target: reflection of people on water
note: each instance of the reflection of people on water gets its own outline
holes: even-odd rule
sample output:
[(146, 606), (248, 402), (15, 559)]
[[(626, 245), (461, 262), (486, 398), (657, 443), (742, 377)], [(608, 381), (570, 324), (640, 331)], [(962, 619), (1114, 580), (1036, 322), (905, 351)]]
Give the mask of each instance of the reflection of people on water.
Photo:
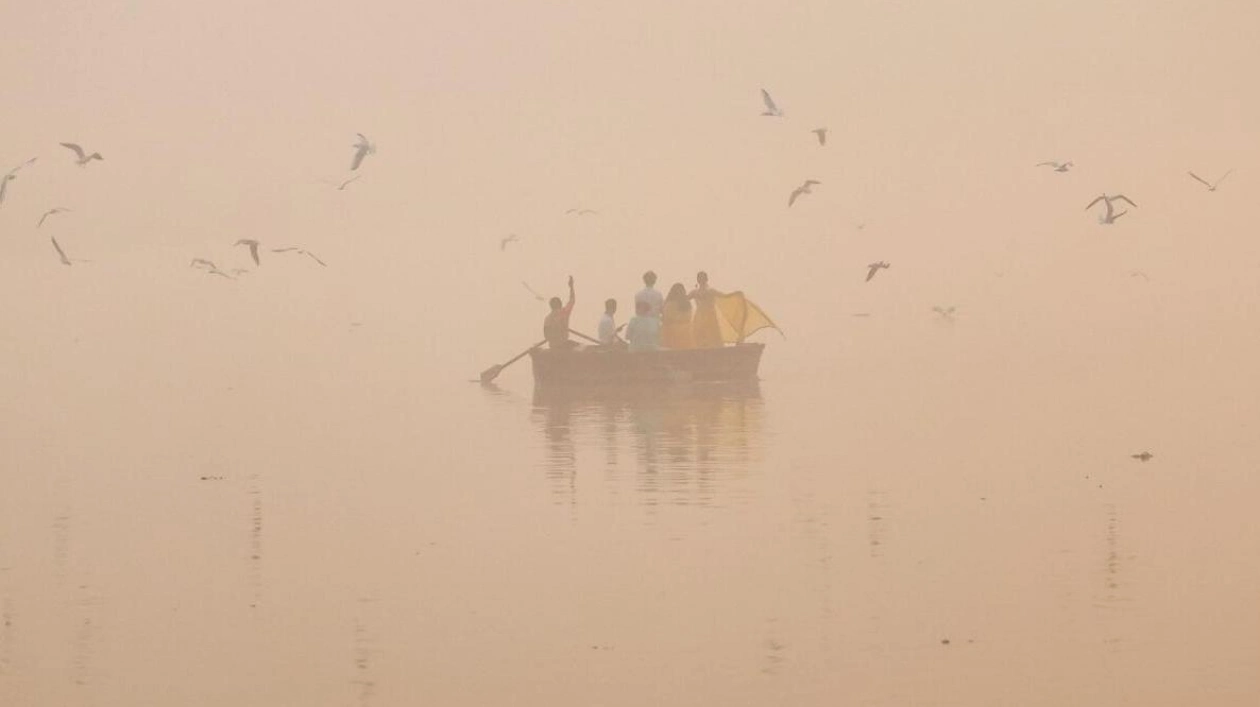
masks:
[(636, 300), (636, 316), (629, 321), (626, 328), (626, 338), (629, 344), (629, 350), (633, 352), (650, 351), (657, 351), (660, 347), (661, 319), (650, 314), (651, 309), (649, 303), (643, 300)]
[(716, 306), (716, 298), (725, 294), (710, 287), (708, 283), (708, 276), (706, 272), (702, 271), (696, 274), (697, 284), (689, 296), (696, 304), (692, 327), (694, 347), (700, 348), (723, 347), (723, 339), (718, 319), (718, 314)]
[(735, 385), (688, 385), (646, 389), (638, 385), (599, 388), (535, 388), (533, 418), (545, 444), (543, 462), (552, 491), (570, 501), (579, 488), (597, 489), (596, 494), (630, 491), (646, 503), (723, 503), (725, 497), (738, 493), (741, 480), (758, 455), (762, 430), (762, 405), (758, 386), (754, 382)]
[(692, 324), (692, 305), (685, 288), (681, 283), (675, 283), (671, 288), (665, 300), (662, 313), (662, 325), (661, 342), (664, 347), (670, 349), (686, 349), (693, 348)]
[(563, 305), (559, 297), (553, 297), (550, 301), (550, 311), (544, 320), (543, 333), (549, 347), (553, 349), (561, 349), (570, 348), (577, 345), (569, 340), (569, 321), (575, 302), (574, 278), (570, 275), (568, 279), (569, 297), (567, 304)]

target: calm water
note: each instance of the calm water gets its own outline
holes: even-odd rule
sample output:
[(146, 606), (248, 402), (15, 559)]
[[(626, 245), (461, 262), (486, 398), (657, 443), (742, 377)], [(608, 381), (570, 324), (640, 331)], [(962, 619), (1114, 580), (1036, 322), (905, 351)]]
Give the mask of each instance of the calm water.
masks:
[[(885, 311), (787, 340), (770, 337), (760, 384), (564, 394), (535, 391), (524, 362), (486, 388), (464, 380), (511, 352), (491, 337), (436, 352), (423, 336), (379, 317), (298, 315), (243, 298), (212, 328), (184, 315), (187, 308), (224, 295), (194, 290), (127, 320), (134, 298), (62, 307), (40, 324), (9, 314), (35, 335), (5, 339), (0, 535), (0, 703), (7, 705), (799, 704), (808, 705), (1252, 705), (1260, 694), (1259, 524), (1254, 373), (1210, 365), (1215, 350), (1258, 350), (1248, 329), (1219, 327), (1208, 338), (1186, 317), (1179, 336), (1141, 325), (1108, 340), (1114, 321), (1100, 315), (1066, 338), (999, 310), (945, 322), (920, 308)], [(1128, 457), (1145, 448), (1157, 455), (1145, 465)]]

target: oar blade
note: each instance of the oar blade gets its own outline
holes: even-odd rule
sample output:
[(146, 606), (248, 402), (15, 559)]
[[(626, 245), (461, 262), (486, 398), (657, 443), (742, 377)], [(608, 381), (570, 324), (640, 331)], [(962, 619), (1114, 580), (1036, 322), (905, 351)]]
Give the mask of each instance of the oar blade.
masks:
[(480, 382), (483, 384), (489, 383), (495, 379), (503, 369), (503, 365), (497, 364), (483, 371), (480, 375)]

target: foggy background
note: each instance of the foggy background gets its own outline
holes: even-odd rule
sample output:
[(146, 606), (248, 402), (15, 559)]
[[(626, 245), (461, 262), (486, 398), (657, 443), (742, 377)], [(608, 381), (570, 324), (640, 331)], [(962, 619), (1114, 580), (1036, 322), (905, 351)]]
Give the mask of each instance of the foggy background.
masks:
[[(379, 703), (400, 704), (426, 689), (454, 704), (490, 700), (695, 704), (793, 697), (799, 704), (831, 703), (861, 675), (858, 704), (1052, 704), (1084, 694), (1083, 704), (1182, 704), (1214, 685), (1212, 704), (1251, 704), (1259, 693), (1255, 496), (1260, 245), (1246, 213), (1260, 163), (1259, 8), (1247, 2), (508, 2), (319, 4), (224, 2), (203, 6), (137, 1), (17, 3), (0, 10), (0, 66), (5, 67), (0, 173), (38, 155), (8, 186), (0, 217), (0, 607), (24, 620), (0, 639), (0, 694), (21, 703), (160, 704), (153, 683), (184, 704), (347, 703), (309, 677), (351, 665), (339, 652), (382, 655)], [(719, 290), (743, 289), (787, 334), (759, 333), (766, 345), (752, 459), (731, 492), (736, 515), (641, 517), (601, 491), (583, 512), (554, 506), (541, 484), (550, 427), (531, 411), (527, 360), (503, 373), (499, 397), (464, 382), (539, 340), (545, 308), (520, 283), (551, 297), (577, 278), (575, 328), (592, 334), (605, 297), (619, 298), (623, 321), (647, 268), (665, 289), (706, 269)], [(687, 645), (626, 660), (575, 677), (558, 668), (590, 657), (546, 642), (569, 633), (564, 608), (642, 638), (652, 602), (581, 603), (583, 582), (623, 588), (657, 575), (693, 581), (657, 628)], [(1131, 611), (1107, 629), (1127, 650), (1104, 661), (1058, 628), (1099, 626), (1091, 601), (1064, 587), (1098, 573), (1107, 560), (1055, 560), (1089, 548), (1133, 560)], [(946, 666), (895, 644), (941, 615), (970, 617), (990, 629), (984, 653)], [(869, 504), (890, 495), (904, 525), (896, 573), (861, 572)], [(734, 676), (743, 627), (750, 645), (797, 645), (778, 686)], [(825, 598), (784, 618), (776, 639), (748, 606), (785, 592)], [(577, 474), (617, 488), (597, 442), (577, 434)], [(390, 552), (418, 539), (466, 545), (404, 570)], [(260, 494), (270, 515), (266, 572), (245, 561)], [(1108, 227), (1083, 207), (1101, 193), (1125, 193), (1139, 206)], [(307, 248), (329, 264), (265, 252), (257, 269), (236, 239)], [(478, 634), (462, 603), (496, 608), (507, 633)], [(219, 507), (190, 482), (221, 474), (239, 495)], [(882, 609), (843, 617), (840, 576)], [(187, 267), (193, 257), (253, 270), (233, 282)], [(341, 192), (357, 131), (378, 146)], [(959, 509), (1001, 488), (1008, 505), (981, 520)], [(237, 610), (250, 603), (277, 607), (262, 629)], [(105, 157), (78, 169), (63, 140)], [(359, 621), (321, 635), (312, 614)], [(772, 93), (784, 117), (761, 117), (760, 88)], [(787, 195), (806, 178), (822, 182), (788, 209)], [(832, 545), (848, 529), (860, 537), (850, 557)], [(60, 265), (48, 238), (88, 262)], [(1122, 550), (1105, 528), (1119, 517), (1129, 530)], [(919, 596), (923, 586), (942, 588), (949, 610)], [(670, 525), (661, 536), (636, 534), (637, 521)], [(1234, 168), (1216, 193), (1185, 174), (1213, 179)], [(958, 306), (955, 322), (936, 317), (932, 306)], [(700, 539), (677, 556), (670, 537)], [(1067, 174), (1033, 165), (1071, 159)], [(1143, 466), (1127, 457), (1147, 448), (1157, 457)], [(892, 265), (865, 283), (867, 262)], [(353, 643), (372, 624), (378, 645)], [(734, 592), (722, 607), (705, 587)], [(582, 563), (605, 574), (569, 576)], [(827, 126), (825, 148), (808, 131)]]

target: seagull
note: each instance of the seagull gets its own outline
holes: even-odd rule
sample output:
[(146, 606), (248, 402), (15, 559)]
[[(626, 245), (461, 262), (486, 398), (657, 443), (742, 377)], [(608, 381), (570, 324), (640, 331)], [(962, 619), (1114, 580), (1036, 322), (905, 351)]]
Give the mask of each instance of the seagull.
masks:
[(1146, 462), (1153, 458), (1154, 455), (1148, 451), (1144, 451), (1138, 454), (1133, 454), (1129, 456), (1134, 459), (1144, 462)]
[(71, 211), (69, 209), (61, 207), (55, 207), (44, 213), (37, 224), (37, 228), (41, 227), (46, 218), (52, 215)]
[(763, 102), (765, 106), (765, 110), (760, 114), (763, 116), (782, 117), (783, 113), (777, 106), (767, 91), (762, 87), (761, 91)]
[(1140, 277), (1147, 281), (1151, 278), (1144, 272), (1140, 270), (1133, 270), (1128, 273), (1131, 277)]
[(64, 265), (69, 266), (73, 263), (67, 256), (53, 236), (51, 241), (58, 254), (60, 261)]
[(361, 175), (356, 175), (352, 177), (339, 183), (334, 182), (326, 180), (325, 179), (325, 183), (329, 184), (335, 187), (338, 191), (344, 190), (348, 184), (353, 182), (360, 178)]
[(1048, 161), (1039, 163), (1035, 166), (1052, 166), (1056, 172), (1067, 172), (1075, 164), (1070, 161), (1060, 163), (1055, 161)]
[(0, 204), (3, 204), (6, 189), (8, 181), (16, 179), (16, 175), (22, 168), (35, 162), (37, 158), (33, 157), (7, 172), (0, 180)]
[[(326, 263), (312, 253), (304, 249), (296, 247), (282, 247), (284, 248), (272, 249), (271, 252), (276, 253), (280, 253), (293, 252), (298, 254), (305, 255), (309, 257), (322, 266), (326, 267)], [(256, 254), (254, 259), (257, 260)]]
[(1117, 195), (1109, 196), (1104, 193), (1092, 201), (1086, 206), (1086, 211), (1100, 201), (1104, 201), (1106, 208), (1106, 213), (1098, 219), (1100, 223), (1106, 225), (1114, 223), (1114, 221), (1124, 215), (1127, 211), (1122, 211), (1118, 213), (1114, 213), (1112, 202), (1116, 200), (1121, 200), (1136, 208), (1136, 204), (1123, 195)]
[(504, 251), (509, 243), (514, 242), (519, 242), (519, 237), (515, 234), (510, 234), (510, 235), (500, 239), (500, 250)]
[(210, 275), (218, 275), (228, 279), (235, 279), (230, 275), (220, 270), (212, 261), (202, 258), (193, 258), (189, 266), (204, 271)]
[(354, 145), (355, 151), (351, 167), (351, 171), (357, 170), (366, 156), (370, 154), (374, 154), (376, 150), (376, 146), (370, 142), (362, 133), (357, 133), (359, 141)]
[(524, 281), (520, 282), (525, 288), (528, 291), (539, 301), (546, 301), (544, 297), (538, 293)]
[(88, 156), (84, 149), (80, 146), (76, 144), (63, 142), (61, 145), (73, 151), (77, 156), (77, 162), (78, 166), (83, 167), (87, 165), (93, 159), (103, 161), (103, 157), (97, 151)]
[(811, 194), (813, 185), (821, 184), (820, 181), (810, 179), (805, 181), (802, 185), (793, 190), (789, 198), (788, 206), (791, 207), (796, 199), (803, 194)]
[(952, 306), (945, 308), (938, 306), (934, 306), (932, 310), (948, 320), (953, 320), (953, 316), (956, 310), (956, 306)]
[(575, 214), (579, 216), (590, 215), (597, 215), (598, 211), (592, 209), (580, 208), (571, 208), (565, 211), (566, 215)]
[(1218, 186), (1222, 182), (1232, 173), (1233, 169), (1230, 169), (1214, 183), (1210, 183), (1200, 177), (1192, 172), (1187, 172), (1191, 177), (1205, 185), (1210, 193), (1216, 191)]
[(829, 128), (823, 127), (812, 130), (811, 132), (816, 134), (820, 146), (825, 146), (828, 129)]
[(881, 269), (886, 269), (890, 267), (890, 264), (884, 261), (878, 261), (868, 265), (868, 273), (865, 279), (868, 283), (876, 274)]
[(234, 245), (238, 246), (241, 245), (245, 245), (249, 247), (250, 254), (256, 265), (260, 265), (260, 261), (258, 253), (259, 241), (252, 239), (239, 239)]

